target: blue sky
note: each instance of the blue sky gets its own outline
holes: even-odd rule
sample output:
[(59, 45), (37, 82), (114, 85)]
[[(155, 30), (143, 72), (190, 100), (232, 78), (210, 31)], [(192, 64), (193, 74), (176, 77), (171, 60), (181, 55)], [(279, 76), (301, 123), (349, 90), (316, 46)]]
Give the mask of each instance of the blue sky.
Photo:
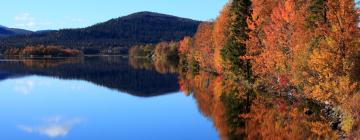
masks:
[(207, 20), (216, 18), (220, 11), (227, 1), (228, 0), (1, 0), (0, 17), (0, 24), (9, 27), (21, 28), (31, 30), (59, 29), (62, 28), (74, 28), (85, 27), (96, 23), (105, 21), (132, 13), (142, 11), (150, 11), (169, 14), (189, 18), (200, 20)]

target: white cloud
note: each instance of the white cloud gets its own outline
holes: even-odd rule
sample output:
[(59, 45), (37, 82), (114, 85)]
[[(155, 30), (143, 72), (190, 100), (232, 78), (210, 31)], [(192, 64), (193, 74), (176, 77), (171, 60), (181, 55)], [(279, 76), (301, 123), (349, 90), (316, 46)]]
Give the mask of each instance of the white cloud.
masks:
[(39, 21), (35, 19), (37, 18), (35, 18), (29, 13), (22, 13), (18, 15), (17, 15), (13, 18), (15, 22), (15, 27), (18, 28), (29, 29), (33, 29), (37, 27), (46, 26), (44, 27), (49, 26), (50, 26), (54, 23), (50, 21)]
[(14, 17), (14, 20), (17, 21), (34, 21), (34, 18), (28, 13), (24, 13), (20, 14)]
[[(86, 19), (75, 17), (66, 16), (61, 18), (49, 20), (39, 20), (32, 15), (32, 14), (26, 12), (17, 15), (13, 18), (14, 22), (14, 27), (17, 28), (28, 29), (32, 30), (45, 29), (51, 29), (55, 28), (52, 26), (63, 26), (57, 28), (66, 28), (64, 27), (70, 28), (75, 24), (80, 24), (80, 25), (84, 24), (88, 22)], [(71, 27), (66, 27), (69, 26)]]
[(17, 14), (14, 18), (15, 23), (16, 22), (15, 26), (22, 28), (30, 28), (35, 26), (38, 24), (35, 22), (35, 18), (30, 15), (32, 14), (28, 13), (23, 13), (18, 15)]
[(64, 119), (60, 116), (52, 116), (54, 117), (50, 117), (43, 119), (44, 124), (39, 126), (32, 126), (22, 125), (18, 125), (17, 128), (27, 133), (35, 133), (46, 136), (50, 138), (64, 137), (64, 136), (68, 135), (74, 126), (83, 122), (83, 119), (77, 118), (68, 119), (66, 120)]
[(51, 80), (15, 80), (13, 86), (14, 84), (13, 89), (15, 92), (16, 93), (24, 95), (28, 95), (32, 93), (36, 87), (43, 87), (41, 88), (53, 86)]

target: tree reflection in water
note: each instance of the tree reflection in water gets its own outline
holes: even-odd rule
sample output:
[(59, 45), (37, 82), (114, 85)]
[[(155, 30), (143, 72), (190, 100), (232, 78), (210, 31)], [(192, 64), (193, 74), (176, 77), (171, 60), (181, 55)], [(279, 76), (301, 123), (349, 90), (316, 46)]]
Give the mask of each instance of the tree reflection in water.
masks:
[(1, 75), (1, 77), (12, 78), (12, 77), (33, 75), (46, 76), (64, 79), (75, 79), (88, 81), (101, 86), (116, 90), (136, 96), (145, 97), (149, 97), (167, 94), (177, 92), (179, 89), (177, 83), (177, 78), (176, 74), (161, 74), (155, 71), (152, 71), (132, 68), (128, 63), (128, 60), (121, 57), (107, 57), (86, 57), (74, 58), (38, 59), (8, 59), (0, 62), (0, 72), (7, 75)]
[[(10, 78), (18, 76), (37, 75), (48, 76), (67, 79), (79, 79), (89, 81), (99, 85), (125, 92), (137, 96), (149, 97), (153, 96), (162, 95), (180, 90), (187, 96), (192, 96), (197, 102), (198, 107), (201, 113), (212, 121), (221, 139), (325, 139), (338, 139), (337, 131), (332, 130), (328, 122), (325, 118), (320, 106), (306, 99), (275, 93), (265, 93), (258, 90), (254, 90), (238, 81), (227, 80), (220, 76), (207, 72), (201, 71), (195, 74), (191, 72), (178, 71), (177, 64), (169, 62), (154, 62), (144, 59), (123, 59), (116, 57), (85, 57), (83, 58), (77, 58), (50, 60), (38, 60), (6, 61), (0, 62), (0, 69), (1, 77)], [(174, 74), (178, 72), (178, 77)], [(357, 110), (352, 110), (355, 112), (360, 112)]]
[(337, 132), (332, 130), (329, 124), (323, 116), (324, 115), (320, 110), (320, 106), (305, 99), (273, 93), (264, 93), (247, 88), (237, 82), (223, 79), (219, 76), (216, 76), (206, 72), (200, 72), (197, 76), (190, 73), (181, 73), (179, 79), (180, 89), (188, 95), (191, 94), (197, 101), (199, 110), (207, 117), (211, 119), (217, 129), (221, 139), (337, 139)]

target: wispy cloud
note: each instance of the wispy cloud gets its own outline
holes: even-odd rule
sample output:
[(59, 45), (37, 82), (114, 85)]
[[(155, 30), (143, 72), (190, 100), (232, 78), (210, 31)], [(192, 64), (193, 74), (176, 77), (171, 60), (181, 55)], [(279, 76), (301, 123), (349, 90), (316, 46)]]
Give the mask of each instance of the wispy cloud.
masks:
[(28, 13), (22, 13), (18, 15), (17, 14), (14, 18), (14, 22), (15, 20), (16, 24), (15, 26), (22, 28), (30, 28), (36, 26), (37, 23), (35, 22), (35, 18), (30, 15), (32, 14)]
[(36, 87), (48, 87), (52, 86), (52, 81), (48, 80), (15, 80), (13, 86), (14, 84), (13, 89), (15, 92), (16, 93), (24, 95), (28, 95), (32, 93)]
[(74, 126), (83, 122), (84, 120), (80, 118), (64, 119), (60, 116), (52, 116), (54, 117), (49, 117), (45, 118), (42, 120), (44, 124), (43, 125), (35, 126), (22, 125), (18, 125), (17, 128), (27, 133), (35, 133), (46, 136), (50, 138), (64, 137), (64, 136), (68, 135)]
[(34, 18), (28, 13), (24, 13), (20, 14), (14, 17), (14, 20), (17, 21), (34, 21)]
[(54, 26), (63, 26), (63, 27), (76, 24), (84, 24), (88, 22), (87, 20), (82, 18), (74, 17), (67, 16), (60, 18), (49, 20), (40, 19), (40, 20), (34, 17), (31, 13), (25, 12), (17, 15), (13, 18), (14, 22), (14, 27), (17, 28), (28, 29), (32, 30), (37, 29), (48, 29)]

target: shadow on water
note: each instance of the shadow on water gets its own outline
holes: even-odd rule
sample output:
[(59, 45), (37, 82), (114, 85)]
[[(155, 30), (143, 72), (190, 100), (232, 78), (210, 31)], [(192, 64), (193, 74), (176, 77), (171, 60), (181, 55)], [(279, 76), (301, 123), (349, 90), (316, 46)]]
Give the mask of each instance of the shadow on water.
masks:
[(65, 79), (75, 79), (88, 81), (98, 85), (128, 93), (134, 96), (147, 97), (157, 96), (176, 92), (179, 90), (177, 82), (177, 75), (173, 74), (159, 73), (150, 69), (135, 69), (128, 64), (128, 59), (120, 57), (110, 56), (102, 56), (98, 57), (91, 57), (69, 58), (45, 59), (26, 59), (12, 58), (4, 59), (0, 63), (0, 80), (4, 80), (10, 78), (14, 78), (33, 75), (44, 76)]

